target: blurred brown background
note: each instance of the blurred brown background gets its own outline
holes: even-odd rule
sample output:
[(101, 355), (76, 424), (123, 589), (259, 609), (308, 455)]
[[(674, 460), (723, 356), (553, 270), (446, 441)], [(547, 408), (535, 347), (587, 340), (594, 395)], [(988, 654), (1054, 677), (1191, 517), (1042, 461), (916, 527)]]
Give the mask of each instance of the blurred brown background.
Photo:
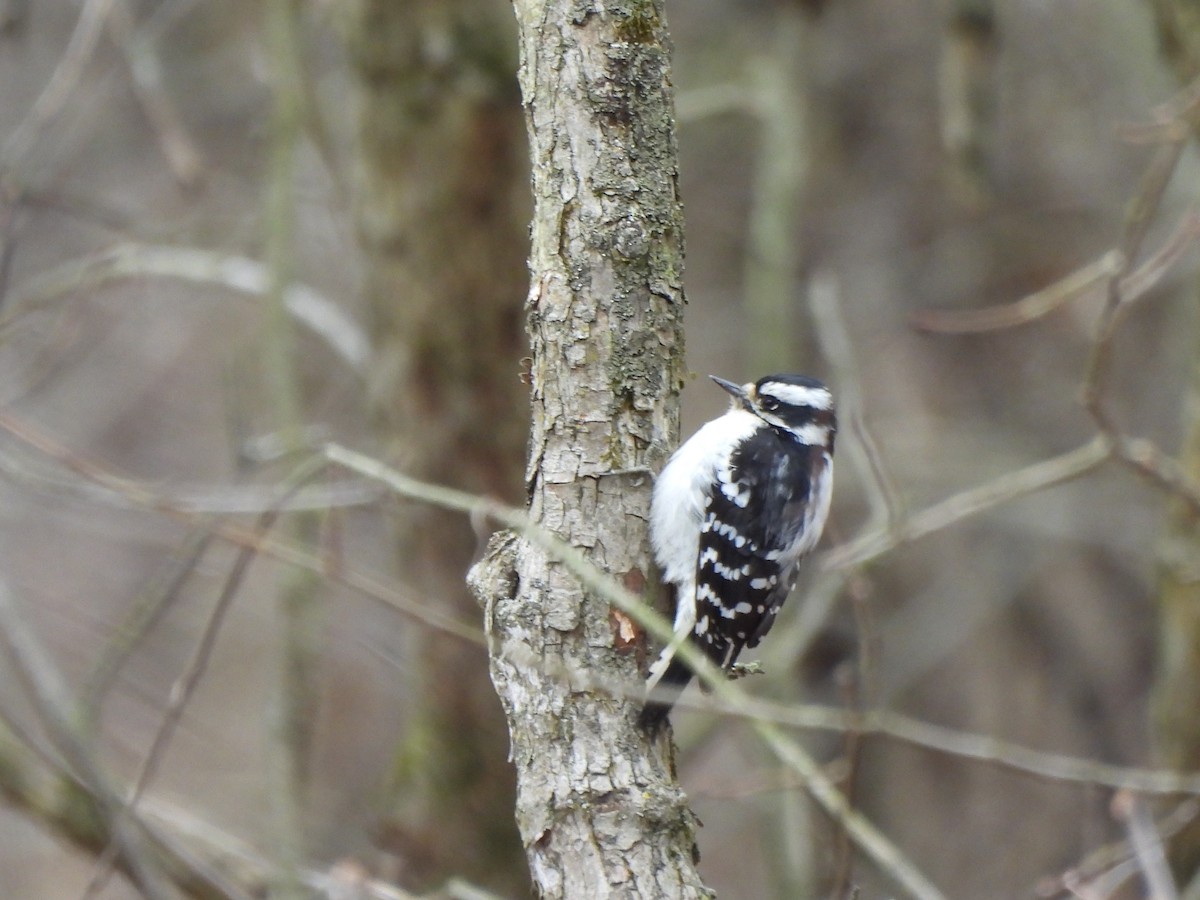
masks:
[[(526, 409), (521, 374), (527, 176), (508, 3), (241, 2), (230, 0), (0, 2), (0, 397), (0, 571), (14, 614), (36, 636), (71, 689), (77, 718), (107, 771), (128, 780), (138, 770), (236, 561), (231, 527), (251, 528), (309, 448), (333, 439), (428, 479), (520, 502)], [(835, 508), (825, 548), (974, 486), (1084, 444), (1097, 430), (1078, 398), (1104, 293), (1097, 290), (1034, 322), (988, 333), (940, 334), (915, 328), (914, 314), (1010, 303), (1096, 260), (1115, 245), (1155, 146), (1127, 136), (1193, 74), (1185, 40), (1163, 45), (1171, 6), (1081, 0), (744, 2), (671, 3), (683, 195), (687, 210), (689, 366), (740, 381), (787, 369), (828, 378), (844, 404)], [(455, 875), (507, 897), (525, 896), (500, 715), (488, 683), (478, 614), (460, 581), (482, 538), (468, 523), (394, 500), (361, 479), (336, 472), (295, 498), (318, 508), (277, 527), (299, 560), (258, 555), (236, 590), (205, 672), (146, 792), (147, 814), (270, 861), (292, 853), (317, 872), (350, 857), (416, 891), (444, 887)], [(1188, 510), (1127, 467), (1111, 462), (1077, 479), (995, 506), (846, 574), (813, 568), (807, 614), (798, 593), (762, 653), (769, 673), (749, 688), (782, 701), (887, 706), (921, 719), (1069, 756), (1123, 765), (1189, 764), (1187, 690), (1158, 687), (1181, 723), (1152, 718), (1158, 637), (1174, 572), (1195, 569)], [(1110, 809), (1112, 790), (1046, 780), (873, 735), (859, 742), (819, 734), (810, 745), (852, 781), (855, 800), (951, 898), (1064, 896), (1057, 878), (1127, 831)], [(841, 857), (835, 833), (738, 723), (680, 711), (680, 777), (701, 820), (702, 872), (724, 898), (796, 897), (835, 889)], [(1183, 255), (1120, 324), (1105, 385), (1108, 409), (1123, 431), (1175, 454), (1190, 432), (1189, 380), (1197, 359), (1193, 257)], [(0, 897), (80, 897), (96, 865), (12, 796), (0, 809)], [(1150, 218), (1145, 256), (1162, 246), (1193, 199), (1197, 162), (1189, 147)], [(0, 682), (2, 718), (46, 746), (44, 716), (10, 670)], [(723, 394), (698, 379), (684, 397), (685, 433), (723, 407)], [(888, 896), (885, 882), (861, 864), (849, 874), (867, 897)], [(1107, 896), (1146, 896), (1136, 872)], [(117, 876), (95, 896), (134, 896)], [(883, 507), (868, 457), (892, 487)]]

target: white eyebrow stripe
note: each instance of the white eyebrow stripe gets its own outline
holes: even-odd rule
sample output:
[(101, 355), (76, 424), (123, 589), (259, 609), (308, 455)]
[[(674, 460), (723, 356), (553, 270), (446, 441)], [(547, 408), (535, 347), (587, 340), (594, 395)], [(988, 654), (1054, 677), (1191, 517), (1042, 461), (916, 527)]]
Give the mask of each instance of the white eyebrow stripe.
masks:
[(827, 389), (788, 384), (780, 382), (769, 382), (762, 387), (760, 393), (765, 393), (775, 397), (784, 403), (789, 405), (813, 408), (819, 410), (828, 410), (832, 408), (832, 397)]

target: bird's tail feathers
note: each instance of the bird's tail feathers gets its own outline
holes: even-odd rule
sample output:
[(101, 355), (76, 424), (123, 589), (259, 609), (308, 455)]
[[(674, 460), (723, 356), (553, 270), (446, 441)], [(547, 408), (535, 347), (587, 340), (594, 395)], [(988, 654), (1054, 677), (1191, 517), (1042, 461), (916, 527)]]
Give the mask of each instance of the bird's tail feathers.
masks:
[(667, 716), (676, 701), (693, 676), (693, 670), (674, 652), (675, 646), (674, 642), (667, 647), (651, 669), (647, 684), (646, 701), (639, 718), (639, 726), (652, 734), (656, 733), (666, 721)]

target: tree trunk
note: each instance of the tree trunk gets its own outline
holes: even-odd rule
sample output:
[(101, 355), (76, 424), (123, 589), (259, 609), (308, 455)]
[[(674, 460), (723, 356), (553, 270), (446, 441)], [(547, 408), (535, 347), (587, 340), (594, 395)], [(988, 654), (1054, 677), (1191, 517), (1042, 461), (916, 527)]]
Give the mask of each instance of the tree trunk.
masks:
[[(528, 216), (527, 167), (519, 100), (513, 76), (515, 30), (506, 7), (491, 0), (357, 0), (344, 9), (346, 43), (358, 78), (360, 125), (356, 165), (357, 223), (366, 257), (366, 288), (377, 355), (369, 389), (392, 455), (404, 460), (405, 471), (423, 479), (515, 502), (520, 495), (520, 465), (525, 446), (521, 319)], [(404, 692), (412, 702), (378, 832), (382, 845), (401, 860), (403, 882), (424, 888), (457, 873), (510, 895), (529, 890), (511, 813), (515, 793), (502, 712), (490, 687), (486, 654), (456, 638), (423, 631), (411, 641), (417, 674)], [(461, 579), (478, 547), (471, 525), (460, 516), (430, 508), (408, 507), (396, 542), (403, 579), (440, 605), (479, 615)]]
[[(652, 581), (645, 529), (652, 481), (648, 468), (656, 468), (677, 435), (676, 396), (684, 378), (681, 275), (683, 240), (663, 0), (578, 2), (517, 0), (523, 90), (532, 152), (534, 204), (528, 322), (532, 346), (532, 429), (526, 478), (532, 519), (585, 552), (596, 564), (636, 591)], [(507, 714), (518, 781), (517, 819), (537, 888), (546, 898), (708, 897), (694, 867), (694, 819), (664, 760), (634, 723), (640, 707), (640, 649), (617, 639), (609, 606), (582, 590), (570, 572), (526, 541), (506, 534), (493, 539), (487, 559), (474, 571), (473, 585), (485, 605), (493, 680)]]

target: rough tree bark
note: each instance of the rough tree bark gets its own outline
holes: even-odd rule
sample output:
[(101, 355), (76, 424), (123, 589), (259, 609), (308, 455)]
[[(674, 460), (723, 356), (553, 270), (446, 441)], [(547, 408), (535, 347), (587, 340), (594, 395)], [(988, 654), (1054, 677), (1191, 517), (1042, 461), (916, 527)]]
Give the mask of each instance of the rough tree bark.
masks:
[[(532, 429), (526, 477), (532, 518), (583, 551), (599, 566), (636, 591), (651, 580), (645, 528), (652, 482), (647, 470), (658, 466), (677, 433), (676, 396), (683, 378), (681, 265), (683, 240), (663, 0), (515, 0), (521, 52), (520, 76), (532, 153), (534, 204), (527, 321), (531, 342)], [(518, 784), (517, 819), (538, 891), (547, 898), (708, 897), (694, 866), (694, 820), (663, 756), (635, 726), (639, 702), (622, 696), (620, 688), (637, 691), (641, 681), (636, 648), (616, 639), (614, 618), (605, 602), (585, 593), (567, 570), (536, 547), (511, 535), (499, 535), (473, 574), (491, 642), (491, 674), (508, 717)]]

